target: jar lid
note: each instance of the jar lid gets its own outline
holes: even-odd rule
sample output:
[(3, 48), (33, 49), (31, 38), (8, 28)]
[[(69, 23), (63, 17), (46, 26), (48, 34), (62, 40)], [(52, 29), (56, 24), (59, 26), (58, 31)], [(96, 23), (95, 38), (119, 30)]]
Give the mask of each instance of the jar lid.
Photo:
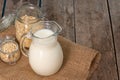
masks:
[(15, 41), (15, 37), (11, 36), (5, 36), (4, 38), (0, 38), (0, 44), (4, 41), (8, 40), (12, 40)]
[[(16, 19), (23, 23), (27, 23), (25, 22), (29, 23), (33, 23), (44, 19), (44, 16), (42, 12), (41, 8), (35, 5), (30, 3), (25, 3), (27, 4), (24, 4), (18, 8), (16, 12), (17, 12), (16, 15)], [(29, 20), (28, 18), (22, 16), (24, 16), (35, 17), (33, 19)], [(22, 18), (26, 18), (25, 20)], [(28, 20), (27, 21), (27, 19), (28, 19)]]
[(5, 30), (14, 22), (15, 18), (15, 13), (10, 13), (12, 14), (9, 14), (3, 17), (2, 18), (0, 21), (0, 32), (4, 31)]

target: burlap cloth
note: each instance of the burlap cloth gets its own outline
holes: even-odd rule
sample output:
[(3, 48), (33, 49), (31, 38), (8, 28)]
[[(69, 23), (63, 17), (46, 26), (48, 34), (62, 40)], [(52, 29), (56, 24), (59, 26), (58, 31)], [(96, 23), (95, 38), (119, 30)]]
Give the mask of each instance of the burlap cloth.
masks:
[[(101, 57), (99, 52), (95, 50), (85, 47), (79, 45), (74, 43), (69, 40), (62, 37), (59, 37), (58, 39), (62, 47), (64, 54), (64, 61), (62, 66), (60, 70), (55, 74), (51, 76), (46, 77), (38, 75), (35, 73), (34, 73), (29, 64), (28, 60), (29, 59), (23, 56), (21, 58), (17, 63), (18, 64), (12, 65), (13, 66), (4, 63), (0, 61), (0, 80), (88, 80), (88, 77), (90, 77), (92, 73), (93, 73), (97, 66), (100, 60), (100, 56)], [(10, 33), (10, 31), (8, 31), (11, 35), (13, 31)]]

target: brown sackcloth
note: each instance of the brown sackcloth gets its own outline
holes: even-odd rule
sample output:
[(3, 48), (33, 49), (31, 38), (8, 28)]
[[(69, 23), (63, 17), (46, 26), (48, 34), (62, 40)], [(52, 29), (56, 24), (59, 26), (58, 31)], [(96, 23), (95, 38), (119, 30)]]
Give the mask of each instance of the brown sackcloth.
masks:
[(62, 47), (64, 54), (64, 61), (62, 66), (60, 70), (55, 74), (51, 76), (46, 77), (38, 75), (35, 73), (34, 73), (29, 64), (28, 60), (29, 59), (23, 56), (21, 58), (17, 63), (18, 64), (12, 65), (13, 66), (4, 63), (0, 61), (0, 80), (87, 80), (88, 77), (93, 73), (97, 66), (100, 60), (100, 54), (99, 52), (89, 48), (81, 46), (72, 42), (69, 40), (62, 37), (58, 37), (60, 38), (58, 39)]

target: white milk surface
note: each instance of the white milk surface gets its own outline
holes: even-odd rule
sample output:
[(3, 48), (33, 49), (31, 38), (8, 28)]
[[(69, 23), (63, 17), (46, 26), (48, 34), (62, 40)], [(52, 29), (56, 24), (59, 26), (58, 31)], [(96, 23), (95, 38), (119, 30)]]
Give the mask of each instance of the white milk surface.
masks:
[(33, 38), (33, 41), (30, 47), (29, 54), (29, 62), (32, 68), (37, 74), (45, 76), (51, 75), (57, 72), (60, 68), (62, 64), (63, 60), (63, 53), (60, 45), (55, 38), (57, 37), (51, 36), (53, 37), (46, 38), (44, 37), (47, 37), (55, 33), (48, 29), (43, 29), (41, 30), (40, 30), (34, 33), (34, 35), (41, 38), (45, 38), (46, 39), (43, 39)]

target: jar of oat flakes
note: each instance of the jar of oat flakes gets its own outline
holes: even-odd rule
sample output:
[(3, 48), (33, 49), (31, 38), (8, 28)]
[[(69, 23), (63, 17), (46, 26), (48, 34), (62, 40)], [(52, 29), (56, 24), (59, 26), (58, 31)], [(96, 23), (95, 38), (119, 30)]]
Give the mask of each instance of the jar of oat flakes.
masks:
[(14, 38), (11, 37), (11, 39), (8, 35), (4, 40), (1, 41), (0, 46), (0, 57), (2, 61), (8, 64), (13, 65), (14, 64), (19, 60), (20, 56), (20, 52), (19, 47), (17, 43)]
[[(16, 33), (16, 37), (18, 41), (19, 42), (20, 42), (21, 36), (22, 36), (27, 33), (28, 33), (31, 27), (35, 26), (39, 26), (38, 23), (43, 20), (43, 16), (41, 11), (39, 7), (29, 3), (30, 4), (25, 4), (20, 7), (17, 11), (17, 13), (15, 23)], [(28, 48), (30, 46), (31, 40), (30, 39), (26, 39), (24, 43), (24, 46)], [(41, 27), (42, 29), (42, 26)]]

